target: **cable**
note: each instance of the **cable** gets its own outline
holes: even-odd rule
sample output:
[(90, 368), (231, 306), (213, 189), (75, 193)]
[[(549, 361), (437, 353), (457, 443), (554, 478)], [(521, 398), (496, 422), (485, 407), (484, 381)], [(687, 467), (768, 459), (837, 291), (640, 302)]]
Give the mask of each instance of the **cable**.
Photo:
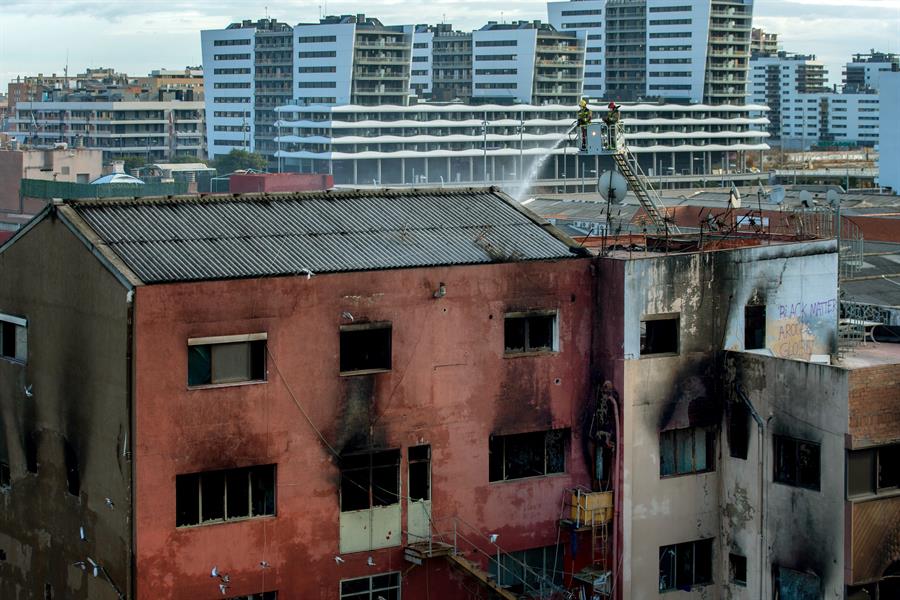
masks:
[(340, 459), (340, 454), (332, 447), (318, 428), (317, 428), (308, 414), (299, 402), (282, 374), (279, 368), (274, 356), (271, 352), (267, 343), (266, 345), (266, 352), (271, 360), (276, 372), (294, 403), (301, 412), (309, 424), (315, 432), (324, 446), (336, 457)]

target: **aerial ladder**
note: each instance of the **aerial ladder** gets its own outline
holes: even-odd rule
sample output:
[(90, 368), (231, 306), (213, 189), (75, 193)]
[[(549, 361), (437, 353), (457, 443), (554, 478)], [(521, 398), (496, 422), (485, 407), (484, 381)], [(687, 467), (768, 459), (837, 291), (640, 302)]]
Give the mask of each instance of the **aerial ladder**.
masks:
[(624, 127), (620, 120), (609, 124), (605, 122), (590, 122), (585, 125), (578, 123), (569, 131), (584, 127), (587, 131), (581, 132), (580, 153), (590, 156), (611, 156), (618, 170), (625, 179), (652, 224), (658, 232), (666, 234), (677, 234), (681, 233), (676, 224), (667, 218), (666, 210), (658, 194), (641, 168), (636, 157), (629, 149), (625, 140)]

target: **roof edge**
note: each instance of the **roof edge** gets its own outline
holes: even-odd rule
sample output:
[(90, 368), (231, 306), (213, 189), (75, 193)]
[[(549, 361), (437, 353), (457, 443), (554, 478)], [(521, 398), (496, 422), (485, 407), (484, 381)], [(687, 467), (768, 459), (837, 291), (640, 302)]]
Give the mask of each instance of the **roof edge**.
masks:
[(581, 244), (577, 242), (556, 226), (518, 202), (497, 186), (491, 186), (489, 189), (497, 196), (523, 215), (559, 241), (565, 244), (574, 255), (582, 257), (592, 256), (591, 252)]
[(23, 227), (16, 231), (12, 237), (2, 244), (0, 244), (0, 255), (9, 247), (28, 232), (50, 214), (52, 207), (51, 203), (47, 203), (47, 205), (27, 222)]

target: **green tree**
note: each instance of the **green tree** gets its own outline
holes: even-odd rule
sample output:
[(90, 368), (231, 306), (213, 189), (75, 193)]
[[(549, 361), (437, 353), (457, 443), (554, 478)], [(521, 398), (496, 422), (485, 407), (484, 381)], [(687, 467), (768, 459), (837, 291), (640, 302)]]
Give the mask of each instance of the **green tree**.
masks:
[(134, 155), (123, 156), (122, 159), (120, 159), (124, 161), (124, 168), (125, 172), (130, 174), (133, 169), (137, 169), (143, 167), (147, 162), (146, 156)]
[(220, 175), (228, 174), (238, 170), (252, 169), (262, 171), (266, 169), (267, 161), (265, 157), (260, 154), (246, 151), (234, 148), (228, 154), (220, 157), (214, 161), (214, 166)]

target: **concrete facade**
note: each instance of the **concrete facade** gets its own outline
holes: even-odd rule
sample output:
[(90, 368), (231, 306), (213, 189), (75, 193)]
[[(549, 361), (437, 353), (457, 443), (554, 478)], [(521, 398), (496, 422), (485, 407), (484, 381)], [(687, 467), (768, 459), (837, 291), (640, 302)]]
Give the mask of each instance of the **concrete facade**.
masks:
[(879, 136), (878, 140), (879, 158), (878, 166), (879, 170), (878, 182), (880, 186), (889, 187), (900, 191), (900, 72), (883, 75), (881, 82), (881, 89), (879, 93)]

